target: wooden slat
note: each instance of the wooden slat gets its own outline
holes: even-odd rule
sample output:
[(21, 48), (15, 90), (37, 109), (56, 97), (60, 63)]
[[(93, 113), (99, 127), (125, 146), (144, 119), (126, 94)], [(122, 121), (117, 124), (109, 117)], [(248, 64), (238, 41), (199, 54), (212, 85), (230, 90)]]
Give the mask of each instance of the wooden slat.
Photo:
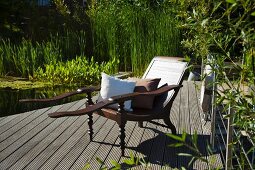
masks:
[[(43, 113), (39, 116), (24, 127), (20, 129), (18, 129), (15, 133), (11, 134), (7, 137), (4, 138), (2, 135), (0, 135), (3, 140), (1, 140), (0, 145), (0, 151), (4, 150), (6, 148), (18, 140), (20, 140), (23, 136), (27, 135), (32, 136), (31, 130), (35, 128), (36, 130), (39, 124), (40, 125), (47, 117), (48, 119), (47, 113), (53, 112), (58, 110), (60, 106), (56, 106), (48, 110), (44, 113)], [(19, 141), (18, 141), (19, 143), (21, 142)]]
[[(167, 166), (167, 164), (169, 168), (172, 167), (177, 167), (178, 163), (177, 164), (178, 158), (177, 153), (177, 149), (173, 147), (167, 146), (174, 143), (175, 143), (175, 141), (169, 137), (167, 137), (165, 143), (166, 148), (164, 153), (164, 157), (162, 161), (164, 163), (161, 165)], [(172, 122), (176, 127), (177, 133), (180, 134), (182, 133), (182, 129), (180, 127), (181, 121), (180, 117), (181, 117), (180, 109), (181, 105), (181, 90), (177, 95), (170, 112), (170, 119)], [(186, 87), (181, 88), (182, 89)], [(167, 133), (169, 133), (168, 131)], [(162, 168), (164, 168), (163, 166)]]
[(139, 145), (138, 144), (139, 150), (139, 151), (137, 155), (137, 157), (142, 158), (144, 158), (147, 162), (150, 156), (153, 144), (154, 140), (154, 139), (156, 135), (155, 131), (153, 129), (157, 128), (156, 127), (156, 125), (149, 123), (148, 122), (145, 128), (145, 131), (143, 135), (143, 137)]
[[(12, 126), (6, 130), (4, 127), (1, 130), (3, 129), (3, 132), (0, 134), (1, 136), (0, 142), (4, 140), (10, 136), (14, 133), (15, 133), (27, 125), (38, 117), (43, 114), (48, 110), (51, 108), (46, 108), (38, 110), (31, 114), (26, 118), (21, 121), (18, 122), (14, 121), (13, 121), (9, 124), (12, 124)], [(7, 127), (6, 125), (5, 127)]]
[[(141, 142), (144, 132), (148, 123), (146, 122), (143, 123), (144, 127), (142, 128), (141, 129), (138, 125), (138, 123), (135, 123), (135, 125), (133, 131), (131, 133), (130, 139), (129, 139), (127, 144), (126, 145), (128, 146), (125, 150), (127, 156), (129, 157), (131, 153), (135, 156), (137, 157), (139, 152), (139, 147), (137, 147)], [(120, 161), (118, 162), (123, 163), (124, 159), (128, 159), (125, 157), (121, 157)]]
[[(31, 130), (32, 134), (24, 135), (19, 141), (15, 142), (7, 148), (1, 152), (0, 163), (0, 170), (1, 168), (2, 167), (9, 167), (19, 159), (32, 148), (34, 147), (43, 139), (57, 127), (61, 126), (61, 124), (68, 118), (59, 119), (55, 120), (50, 118), (48, 118), (42, 123), (36, 128), (38, 129), (33, 129)], [(73, 105), (73, 103), (67, 103), (69, 104), (64, 105), (60, 110), (64, 109), (65, 111)], [(61, 131), (61, 127), (59, 130)], [(56, 121), (53, 123), (51, 122)], [(29, 135), (34, 134), (31, 136)]]
[[(87, 146), (90, 144), (89, 135), (87, 132), (88, 125), (86, 129), (85, 128), (79, 139), (76, 143), (74, 143), (70, 150), (63, 158), (62, 160), (58, 159), (58, 164), (52, 169), (70, 169), (76, 162), (76, 161), (84, 151), (85, 153), (90, 154), (92, 153), (87, 152)], [(107, 120), (97, 115), (94, 116), (94, 121), (93, 128), (95, 133), (94, 136), (96, 135), (106, 122)]]
[[(200, 113), (199, 104), (197, 96), (197, 92), (195, 86), (195, 82), (188, 82), (189, 96), (189, 108), (190, 112), (192, 115), (190, 119), (191, 133), (192, 134), (196, 133), (194, 132), (196, 131), (198, 135), (198, 145), (201, 152), (201, 153), (205, 154), (204, 157), (205, 158), (207, 157), (206, 150), (206, 146), (208, 142), (208, 136), (204, 136), (202, 118)], [(194, 162), (192, 166), (193, 168), (198, 169), (196, 168), (208, 169), (208, 167), (206, 163), (201, 161), (202, 160), (198, 160)]]
[(97, 157), (101, 159), (104, 163), (108, 155), (113, 147), (118, 147), (120, 149), (118, 146), (119, 145), (115, 142), (118, 140), (118, 130), (119, 128), (117, 123), (115, 123), (109, 134), (106, 137), (104, 141), (103, 140), (100, 146), (93, 156), (94, 157), (91, 157), (90, 161), (88, 161), (90, 165), (90, 169), (100, 169), (101, 165), (96, 159)]
[[(21, 114), (17, 115), (8, 117), (1, 122), (0, 127), (0, 134), (1, 134), (7, 130), (11, 128), (18, 123), (25, 119), (29, 116), (36, 112), (37, 110), (32, 111)], [(39, 110), (37, 111), (42, 112), (44, 110), (45, 110), (45, 108), (41, 111)]]
[(8, 122), (16, 117), (17, 117), (21, 114), (16, 114), (14, 115), (7, 116), (3, 117), (0, 117), (0, 127), (5, 124), (8, 123)]
[[(57, 130), (56, 132), (58, 133), (54, 133), (54, 131), (51, 133), (38, 144), (30, 150), (9, 169), (25, 168), (24, 167), (28, 169), (38, 169), (47, 159), (48, 158), (57, 150), (58, 146), (62, 145), (64, 141), (70, 137), (70, 134), (74, 133), (77, 129), (77, 128), (76, 124), (80, 125), (84, 121), (77, 121), (78, 117), (72, 117), (59, 127), (58, 128), (65, 131), (62, 133), (56, 129)], [(84, 103), (83, 101), (79, 101), (79, 102), (73, 104), (68, 110), (76, 110), (81, 107)]]
[[(136, 136), (136, 129), (142, 129), (138, 127), (137, 123), (133, 122), (127, 122), (126, 129), (125, 127), (126, 135), (125, 141), (126, 143), (125, 154), (127, 157), (121, 157), (121, 155), (119, 143), (119, 139), (118, 137), (114, 144), (113, 142), (113, 146), (110, 152), (107, 156), (104, 162), (106, 167), (111, 167), (112, 165), (110, 161), (113, 160), (114, 160), (120, 163), (130, 155), (130, 152), (134, 150), (133, 149), (129, 149), (133, 147), (131, 143), (132, 141), (132, 137)], [(115, 133), (118, 134), (119, 134), (119, 129), (115, 129)]]
[[(41, 169), (54, 169), (61, 161), (61, 160), (65, 158), (67, 154), (71, 152), (76, 143), (83, 137), (86, 132), (87, 127), (88, 129), (87, 120), (87, 116), (81, 116), (77, 119), (83, 122), (80, 126), (80, 124), (76, 124), (74, 125), (79, 127), (78, 128), (76, 132), (71, 136), (67, 139), (62, 139), (66, 142), (64, 144), (60, 146), (56, 152), (51, 156), (49, 158), (40, 168)], [(96, 120), (97, 122), (97, 119)]]
[[(149, 162), (153, 163), (152, 164), (152, 169), (161, 169), (161, 164), (162, 166), (164, 158), (164, 154), (166, 147), (165, 145), (166, 141), (166, 137), (165, 132), (167, 132), (166, 128), (165, 128), (161, 126), (156, 126), (155, 130), (156, 136), (155, 136), (152, 148), (151, 153), (149, 157)], [(163, 124), (163, 121), (160, 121), (158, 122)]]
[[(127, 125), (125, 129), (126, 129), (126, 133), (125, 144), (126, 142), (125, 155), (127, 157), (122, 157), (120, 154), (120, 147), (114, 147), (113, 150), (113, 154), (111, 154), (116, 156), (116, 160), (121, 164), (123, 164), (123, 160), (130, 156), (131, 149), (128, 148), (133, 147), (129, 145), (132, 143), (131, 138), (133, 136), (137, 136), (137, 134), (135, 130), (135, 128), (137, 128), (141, 130), (142, 130), (139, 126), (138, 128), (138, 123), (136, 122), (127, 122)], [(117, 140), (117, 141), (119, 145), (119, 140)]]
[(115, 122), (111, 120), (107, 120), (105, 124), (104, 125), (95, 136), (93, 139), (93, 142), (90, 142), (88, 146), (86, 148), (86, 152), (81, 153), (75, 163), (70, 169), (76, 170), (78, 169), (82, 169), (85, 165), (85, 164), (89, 162), (92, 157), (98, 149), (100, 146), (100, 142), (104, 141), (116, 122)]
[[(126, 146), (125, 153), (126, 157), (121, 157), (118, 134), (119, 135), (118, 125), (115, 122), (94, 114), (94, 141), (90, 142), (87, 131), (88, 127), (86, 115), (78, 117), (59, 118), (57, 119), (48, 118), (47, 114), (56, 111), (74, 110), (84, 108), (85, 99), (79, 101), (49, 108), (42, 109), (11, 116), (0, 118), (0, 157), (0, 169), (81, 169), (87, 162), (91, 163), (90, 169), (99, 169), (101, 165), (96, 161), (96, 157), (100, 157), (108, 167), (112, 167), (110, 161), (114, 160), (122, 164), (124, 159), (128, 158), (131, 151), (135, 156), (142, 157), (150, 161), (151, 169), (168, 169), (186, 167), (190, 159), (178, 156), (177, 153), (192, 153), (183, 147), (179, 148), (173, 148), (166, 146), (175, 142), (164, 134), (171, 133), (170, 129), (149, 123), (144, 122), (144, 128), (138, 127), (138, 122), (128, 122), (126, 126), (126, 139), (125, 137)], [(192, 82), (183, 82), (184, 86), (178, 94), (171, 110), (170, 119), (177, 128), (177, 132), (181, 135), (183, 129), (192, 134), (197, 131), (199, 138), (198, 145), (205, 158), (216, 161), (214, 166), (220, 166), (223, 164), (218, 153), (208, 157), (205, 151), (206, 145), (206, 141), (210, 134), (210, 121), (206, 123), (202, 118), (202, 113), (199, 106), (198, 97), (200, 96), (199, 91)], [(198, 160), (191, 165), (188, 169), (205, 169), (209, 167), (203, 162)], [(145, 169), (141, 166), (136, 166), (131, 169)], [(164, 123), (161, 119), (158, 123)], [(169, 167), (165, 166), (167, 163)]]

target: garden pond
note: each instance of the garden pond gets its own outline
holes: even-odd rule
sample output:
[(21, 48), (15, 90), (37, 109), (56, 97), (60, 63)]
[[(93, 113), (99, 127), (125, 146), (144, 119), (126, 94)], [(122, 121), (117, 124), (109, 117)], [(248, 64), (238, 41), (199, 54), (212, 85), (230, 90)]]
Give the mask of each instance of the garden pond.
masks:
[[(78, 88), (70, 87), (64, 87), (58, 86), (60, 87), (50, 87), (52, 88), (46, 87), (42, 88), (22, 89), (1, 88), (0, 89), (0, 117), (16, 114), (36, 109), (52, 106), (53, 104), (47, 103), (19, 103), (20, 98), (21, 99), (32, 98), (46, 98), (53, 97), (62, 93), (71, 91), (76, 89)], [(62, 100), (55, 103), (54, 103), (54, 105), (59, 104), (61, 104), (81, 99), (85, 97), (85, 94), (79, 94)]]

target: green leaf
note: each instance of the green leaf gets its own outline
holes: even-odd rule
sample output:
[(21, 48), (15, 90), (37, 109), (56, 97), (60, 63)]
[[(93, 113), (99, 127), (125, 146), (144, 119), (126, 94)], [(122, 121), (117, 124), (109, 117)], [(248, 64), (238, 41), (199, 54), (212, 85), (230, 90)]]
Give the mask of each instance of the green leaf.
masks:
[(83, 166), (82, 170), (86, 170), (90, 168), (90, 164), (88, 163), (86, 163), (84, 167)]
[(182, 136), (182, 142), (185, 142), (187, 134), (185, 131), (183, 131)]
[(167, 146), (174, 147), (180, 147), (184, 145), (183, 143), (174, 143), (176, 144), (171, 144)]
[(194, 145), (197, 145), (198, 138), (197, 131), (195, 131), (195, 132), (192, 136), (192, 141)]
[(255, 16), (255, 11), (251, 13), (251, 16)]
[(186, 170), (186, 168), (185, 167), (181, 167), (181, 170)]
[(173, 134), (165, 134), (168, 136), (173, 139), (177, 140), (178, 141), (184, 142), (183, 138)]
[(111, 164), (115, 167), (111, 169), (116, 170), (117, 170), (121, 169), (121, 165), (117, 162), (113, 160), (109, 161), (111, 162)]
[(236, 3), (236, 0), (227, 0), (225, 1), (232, 4)]
[(187, 153), (178, 153), (179, 156), (192, 157), (192, 155)]
[(188, 166), (190, 167), (192, 164), (196, 159), (194, 156), (189, 162)]
[(136, 163), (134, 161), (130, 159), (125, 159), (127, 160), (122, 161), (128, 165), (134, 165)]
[(96, 160), (102, 165), (104, 165), (104, 162), (98, 157), (96, 157)]

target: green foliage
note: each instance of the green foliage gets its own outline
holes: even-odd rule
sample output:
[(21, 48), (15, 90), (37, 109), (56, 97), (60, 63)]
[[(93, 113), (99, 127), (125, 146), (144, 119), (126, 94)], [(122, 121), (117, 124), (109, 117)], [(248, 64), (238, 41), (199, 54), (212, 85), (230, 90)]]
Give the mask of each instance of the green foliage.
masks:
[[(150, 164), (143, 159), (138, 158), (140, 157), (135, 157), (131, 151), (130, 153), (130, 157), (126, 159), (123, 160), (123, 164), (124, 163), (130, 167), (140, 165), (142, 165), (143, 169), (145, 169), (146, 170), (147, 168), (150, 169)], [(101, 166), (100, 170), (111, 170), (109, 169), (114, 170), (119, 170), (123, 169), (123, 168), (119, 163), (113, 160), (111, 160), (111, 166), (113, 167), (108, 167), (105, 165), (103, 160), (102, 160), (98, 157), (96, 157), (96, 159), (101, 165)], [(125, 169), (127, 169), (127, 167), (124, 168)]]
[[(255, 0), (228, 0), (224, 1), (220, 0), (209, 1), (191, 0), (193, 1), (179, 0), (181, 1), (170, 0), (169, 3), (174, 5), (173, 12), (175, 12), (179, 23), (179, 28), (183, 30), (184, 39), (182, 42), (185, 50), (185, 54), (193, 58), (197, 58), (197, 61), (201, 63), (207, 56), (208, 54), (212, 54), (215, 60), (212, 64), (213, 69), (218, 75), (216, 84), (224, 89), (221, 93), (225, 95), (219, 98), (219, 102), (226, 102), (232, 106), (236, 113), (235, 116), (235, 125), (241, 129), (248, 130), (250, 134), (255, 134), (253, 126), (254, 124), (254, 104), (255, 106), (254, 90), (251, 90), (250, 93), (244, 93), (243, 86), (254, 87), (255, 83), (255, 35), (255, 19), (253, 15), (255, 8)], [(231, 72), (225, 62), (231, 62), (233, 66), (232, 67), (236, 74), (234, 79), (228, 79), (228, 77)]]
[[(71, 60), (80, 55), (89, 57), (94, 56), (96, 61), (100, 62), (111, 60), (115, 58), (121, 61), (119, 70), (125, 70), (132, 71), (137, 75), (141, 75), (149, 63), (152, 57), (159, 55), (174, 56), (180, 55), (180, 31), (175, 27), (176, 23), (169, 6), (164, 2), (149, 1), (145, 0), (131, 1), (93, 1), (92, 5), (85, 10), (75, 0), (70, 3), (54, 0), (56, 8), (61, 16), (60, 23), (56, 21), (56, 34), (53, 30), (54, 35), (46, 36), (41, 42), (41, 38), (29, 40), (23, 39), (20, 44), (16, 45), (9, 40), (5, 40), (0, 46), (0, 62), (1, 66), (0, 75), (4, 75), (8, 74), (26, 77), (34, 75), (34, 68), (41, 67), (45, 64), (54, 63), (61, 61)], [(31, 37), (38, 33), (33, 29), (40, 26), (31, 21), (32, 26)], [(52, 13), (52, 19), (48, 19), (51, 23), (57, 15)], [(30, 67), (26, 58), (32, 58)], [(38, 22), (45, 22), (46, 18), (38, 19)], [(16, 48), (22, 49), (18, 55)], [(57, 25), (64, 26), (60, 29)], [(33, 12), (37, 12), (36, 7)], [(7, 50), (2, 50), (3, 47)], [(25, 60), (20, 62), (19, 60)]]
[(34, 78), (37, 80), (45, 81), (45, 80), (50, 82), (53, 84), (57, 84), (84, 85), (98, 84), (100, 82), (101, 72), (104, 72), (110, 74), (116, 73), (118, 68), (119, 61), (116, 59), (114, 59), (108, 62), (103, 62), (99, 64), (98, 62), (95, 62), (93, 56), (90, 61), (84, 56), (80, 56), (72, 60), (65, 62), (60, 62), (48, 64), (45, 65), (45, 69), (44, 69), (40, 67), (38, 69), (35, 73)]
[[(221, 168), (219, 167), (215, 167), (212, 161), (210, 161), (207, 159), (205, 157), (200, 151), (198, 147), (198, 136), (196, 131), (192, 136), (188, 136), (186, 132), (183, 132), (181, 137), (177, 135), (171, 134), (167, 134), (167, 136), (168, 136), (176, 141), (176, 143), (171, 144), (170, 147), (183, 147), (187, 148), (187, 153), (178, 153), (179, 156), (190, 157), (191, 159), (188, 165), (189, 168), (196, 160), (199, 160), (207, 164), (209, 170), (217, 170)], [(211, 150), (209, 144), (208, 146), (207, 153), (209, 156), (213, 154)], [(183, 166), (182, 169), (185, 169)]]
[(99, 1), (91, 6), (92, 7), (88, 10), (88, 14), (91, 20), (92, 26), (93, 43), (94, 55), (98, 61), (104, 61), (105, 57), (109, 58), (117, 58), (123, 62), (119, 64), (122, 70), (131, 70), (137, 75), (143, 73), (148, 64), (153, 57), (158, 55), (175, 56), (180, 55), (180, 31), (174, 26), (176, 25), (174, 17), (169, 9), (170, 7), (160, 2), (154, 4), (150, 1), (139, 0), (137, 1)]
[(7, 75), (27, 77), (33, 77), (35, 72), (38, 67), (42, 67), (46, 64), (55, 64), (60, 61), (65, 61), (68, 59), (73, 59), (77, 55), (85, 55), (86, 48), (86, 44), (85, 31), (75, 32), (66, 31), (65, 36), (60, 36), (59, 34), (51, 35), (48, 41), (44, 41), (40, 43), (38, 42), (34, 43), (30, 40), (23, 39), (19, 44), (12, 43), (9, 39), (5, 40), (4, 39), (0, 40), (0, 75), (2, 76)]

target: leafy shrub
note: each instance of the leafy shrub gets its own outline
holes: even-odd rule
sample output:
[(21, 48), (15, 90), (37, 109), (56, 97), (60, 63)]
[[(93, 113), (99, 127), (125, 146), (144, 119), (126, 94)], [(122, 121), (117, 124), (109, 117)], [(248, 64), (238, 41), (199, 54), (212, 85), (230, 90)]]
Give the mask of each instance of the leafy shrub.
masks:
[(91, 60), (85, 59), (87, 58), (83, 56), (79, 56), (72, 60), (65, 62), (60, 62), (48, 64), (45, 65), (45, 68), (39, 67), (35, 74), (34, 78), (37, 80), (45, 81), (45, 80), (50, 82), (53, 84), (63, 84), (78, 85), (76, 84), (84, 85), (88, 85), (95, 84), (99, 83), (101, 75), (101, 72), (106, 72), (104, 73), (112, 74), (117, 72), (118, 68), (119, 61), (118, 60), (113, 58), (111, 61), (99, 63), (95, 61), (93, 57), (92, 56)]

